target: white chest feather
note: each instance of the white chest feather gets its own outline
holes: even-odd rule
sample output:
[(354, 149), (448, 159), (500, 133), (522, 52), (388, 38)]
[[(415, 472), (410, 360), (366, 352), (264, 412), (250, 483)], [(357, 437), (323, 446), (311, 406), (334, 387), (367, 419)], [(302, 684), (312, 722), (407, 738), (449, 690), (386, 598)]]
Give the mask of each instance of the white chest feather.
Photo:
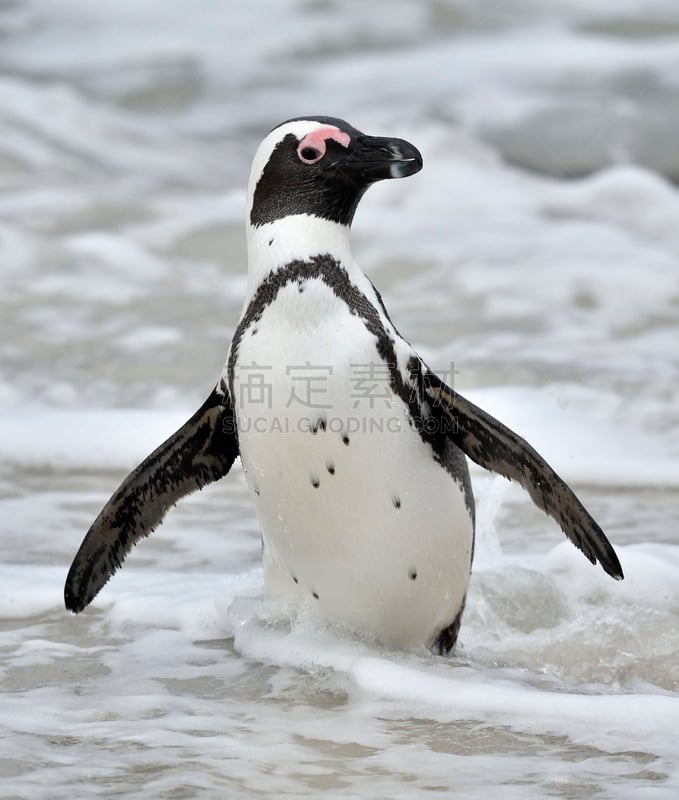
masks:
[[(464, 601), (470, 569), (473, 530), (461, 487), (437, 461), (430, 447), (410, 425), (407, 405), (389, 389), (388, 369), (377, 350), (377, 339), (321, 279), (289, 283), (245, 332), (239, 346), (232, 387), (242, 461), (260, 520), (264, 544), (265, 583), (268, 594), (305, 595), (331, 617), (350, 624), (395, 646), (430, 644), (438, 632), (454, 620)], [(397, 361), (407, 360), (410, 347), (398, 339)]]

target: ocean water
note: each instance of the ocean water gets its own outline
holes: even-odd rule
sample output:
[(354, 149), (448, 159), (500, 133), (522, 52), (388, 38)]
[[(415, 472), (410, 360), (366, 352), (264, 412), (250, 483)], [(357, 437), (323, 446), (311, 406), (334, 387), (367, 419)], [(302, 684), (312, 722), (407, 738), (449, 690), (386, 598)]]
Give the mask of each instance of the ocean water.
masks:
[[(412, 798), (676, 798), (679, 790), (679, 152), (679, 6), (669, 1), (510, 0), (504, 3), (269, 0), (251, 4), (61, 0), (0, 2), (0, 797), (9, 798), (114, 797), (157, 798)], [(263, 599), (259, 533), (240, 469), (177, 507), (81, 616), (66, 613), (61, 595), (68, 566), (91, 521), (125, 474), (196, 409), (218, 378), (246, 287), (242, 205), (249, 162), (261, 137), (280, 120), (307, 113), (341, 116), (370, 133), (406, 137), (421, 149), (426, 167), (418, 176), (373, 187), (361, 204), (354, 228), (355, 255), (380, 289), (397, 327), (439, 371), (455, 370), (455, 387), (524, 435), (575, 488), (616, 546), (627, 578), (618, 584), (584, 559), (519, 489), (474, 467), (478, 515), (478, 551), (458, 649), (447, 659), (420, 652), (392, 652), (316, 616), (312, 609), (284, 607)]]

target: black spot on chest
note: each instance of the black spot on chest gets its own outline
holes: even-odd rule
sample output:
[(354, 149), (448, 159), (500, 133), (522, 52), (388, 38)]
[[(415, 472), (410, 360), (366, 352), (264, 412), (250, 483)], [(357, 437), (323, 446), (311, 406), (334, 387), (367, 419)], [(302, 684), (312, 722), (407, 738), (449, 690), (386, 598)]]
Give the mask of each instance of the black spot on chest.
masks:
[(319, 416), (316, 420), (311, 426), (310, 430), (311, 430), (312, 434), (317, 434), (319, 430), (325, 432), (327, 425), (327, 419), (323, 416)]

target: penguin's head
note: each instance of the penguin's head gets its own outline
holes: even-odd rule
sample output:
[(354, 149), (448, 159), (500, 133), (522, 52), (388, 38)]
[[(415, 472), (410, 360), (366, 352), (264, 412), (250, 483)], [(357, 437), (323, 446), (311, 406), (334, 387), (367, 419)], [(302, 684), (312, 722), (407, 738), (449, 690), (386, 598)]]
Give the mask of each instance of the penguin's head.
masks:
[(307, 215), (349, 226), (359, 201), (370, 184), (384, 179), (406, 177), (422, 169), (422, 156), (412, 144), (400, 139), (367, 136), (344, 121), (336, 118), (318, 116), (288, 120), (272, 130), (259, 146), (253, 162), (249, 185), (249, 223), (255, 228), (292, 215)]

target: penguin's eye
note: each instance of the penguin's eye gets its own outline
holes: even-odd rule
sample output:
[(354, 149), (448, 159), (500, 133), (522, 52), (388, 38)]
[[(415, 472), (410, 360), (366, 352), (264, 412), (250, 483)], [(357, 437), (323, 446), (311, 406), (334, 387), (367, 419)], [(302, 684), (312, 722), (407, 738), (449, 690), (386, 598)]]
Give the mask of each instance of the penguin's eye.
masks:
[(314, 164), (321, 160), (325, 154), (325, 143), (315, 145), (305, 144), (303, 141), (297, 149), (298, 158), (305, 164)]

